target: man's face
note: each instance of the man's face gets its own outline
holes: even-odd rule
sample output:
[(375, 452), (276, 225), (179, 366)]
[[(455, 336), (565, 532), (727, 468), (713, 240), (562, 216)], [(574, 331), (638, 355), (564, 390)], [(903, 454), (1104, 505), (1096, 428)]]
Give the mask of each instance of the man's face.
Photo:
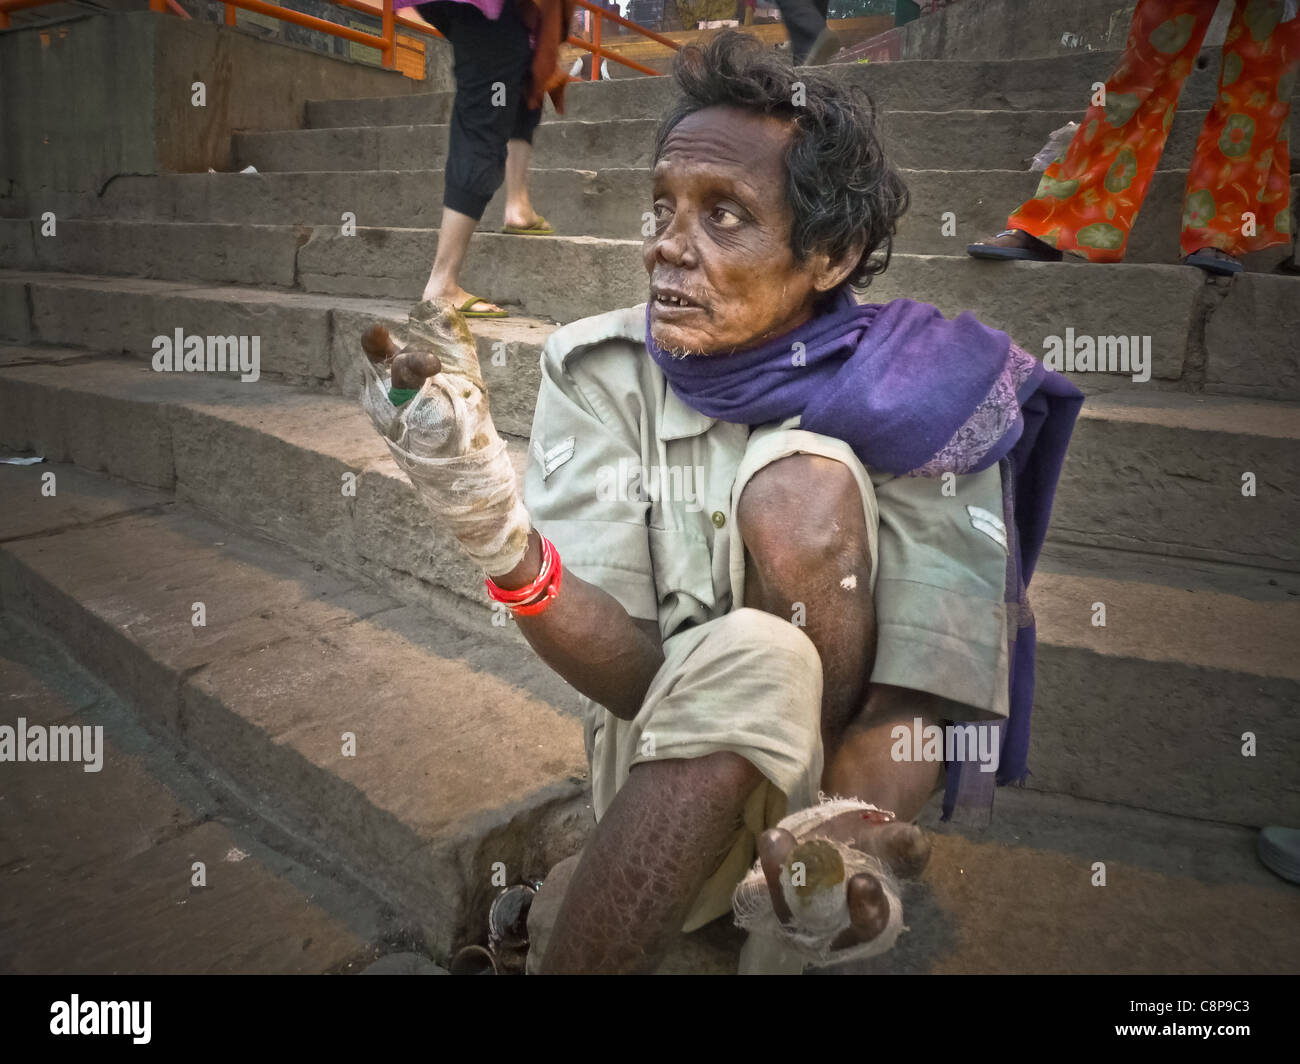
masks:
[(712, 354), (750, 347), (795, 328), (810, 317), (818, 291), (814, 284), (819, 257), (811, 254), (803, 265), (796, 265), (790, 246), (792, 212), (786, 200), (785, 154), (791, 133), (788, 121), (728, 106), (703, 109), (683, 119), (672, 131), (652, 175), (656, 232), (644, 242), (644, 261), (650, 276), (650, 330), (656, 343), (674, 353)]

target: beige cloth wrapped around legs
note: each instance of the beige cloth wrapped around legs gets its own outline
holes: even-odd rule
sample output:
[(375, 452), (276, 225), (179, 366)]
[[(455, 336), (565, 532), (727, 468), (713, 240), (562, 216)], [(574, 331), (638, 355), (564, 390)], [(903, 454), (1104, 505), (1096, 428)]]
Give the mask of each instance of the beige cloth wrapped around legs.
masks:
[(443, 364), (440, 372), (426, 379), (414, 398), (397, 407), (387, 398), (391, 381), (367, 358), (363, 358), (365, 377), (362, 404), (376, 429), (385, 439), (393, 457), (442, 526), (454, 535), (472, 559), (489, 576), (505, 574), (518, 565), (526, 552), (531, 522), (522, 500), (507, 448), (494, 427), (472, 335), (463, 316), (446, 300), (429, 300), (416, 305), (409, 314), (407, 347), (431, 350)]

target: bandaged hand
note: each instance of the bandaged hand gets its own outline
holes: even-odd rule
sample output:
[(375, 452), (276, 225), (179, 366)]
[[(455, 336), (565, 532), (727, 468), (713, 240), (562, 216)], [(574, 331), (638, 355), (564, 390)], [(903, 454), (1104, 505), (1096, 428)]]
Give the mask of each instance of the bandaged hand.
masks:
[(409, 314), (404, 347), (398, 347), (383, 326), (374, 326), (362, 337), (365, 377), (362, 404), (393, 456), (442, 527), (453, 534), (472, 559), (488, 576), (503, 575), (517, 566), (527, 550), (531, 521), (520, 497), (509, 454), (492, 421), (475, 345), (465, 320), (448, 300), (429, 300), (416, 305)]
[(878, 956), (892, 947), (903, 928), (900, 879), (919, 877), (930, 856), (930, 843), (918, 826), (895, 820), (893, 814), (857, 799), (824, 799), (817, 805), (790, 815), (757, 839), (758, 860), (732, 896), (736, 923), (754, 935), (771, 940), (808, 963), (827, 966)]

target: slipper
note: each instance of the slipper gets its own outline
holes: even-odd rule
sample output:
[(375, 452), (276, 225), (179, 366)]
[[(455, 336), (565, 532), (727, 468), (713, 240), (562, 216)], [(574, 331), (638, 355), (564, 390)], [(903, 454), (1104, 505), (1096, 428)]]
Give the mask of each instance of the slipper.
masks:
[(1243, 271), (1244, 267), (1242, 263), (1235, 258), (1213, 248), (1205, 247), (1185, 257), (1184, 264), (1197, 267), (1209, 273), (1222, 276), (1230, 276)]
[[(1060, 262), (1063, 257), (1062, 252), (1029, 235), (1032, 242), (1030, 247), (1006, 247), (988, 243), (974, 243), (967, 246), (967, 253), (973, 257), (994, 260), (1023, 260), (1053, 262)], [(994, 239), (1024, 231), (1016, 230), (1005, 230), (995, 235)]]
[(1262, 829), (1258, 839), (1257, 848), (1258, 855), (1262, 863), (1277, 875), (1293, 883), (1300, 884), (1300, 830), (1275, 826), (1270, 826)]
[(530, 226), (522, 227), (506, 225), (501, 232), (512, 235), (533, 236), (545, 236), (554, 234), (555, 230), (542, 216), (538, 215), (537, 220)]
[(474, 311), (470, 309), (477, 303), (489, 303), (489, 301), (476, 296), (471, 296), (457, 309), (465, 318), (504, 318), (509, 316), (507, 311)]
[(488, 943), (486, 947), (477, 944), (464, 947), (454, 956), (449, 968), (450, 974), (490, 974), (505, 975), (524, 974), (528, 947), (527, 916), (538, 887), (529, 882), (504, 889), (492, 902), (488, 916)]

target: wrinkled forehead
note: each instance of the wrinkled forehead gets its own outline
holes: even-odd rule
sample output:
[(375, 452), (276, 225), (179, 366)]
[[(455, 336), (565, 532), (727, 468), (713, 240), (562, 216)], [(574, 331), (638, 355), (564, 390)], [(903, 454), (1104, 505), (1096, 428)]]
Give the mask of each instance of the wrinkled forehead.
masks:
[(791, 121), (780, 117), (762, 114), (734, 106), (714, 106), (695, 111), (683, 118), (666, 136), (654, 169), (654, 177), (678, 176), (687, 171), (709, 171), (715, 174), (733, 174), (740, 178), (763, 182), (783, 177), (791, 133)]

